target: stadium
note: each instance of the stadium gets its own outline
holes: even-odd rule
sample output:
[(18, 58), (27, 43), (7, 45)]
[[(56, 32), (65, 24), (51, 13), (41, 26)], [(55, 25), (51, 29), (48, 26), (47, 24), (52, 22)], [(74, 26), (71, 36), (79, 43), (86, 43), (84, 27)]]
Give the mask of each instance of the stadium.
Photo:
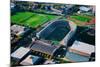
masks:
[(31, 12), (19, 12), (15, 13), (15, 14), (11, 16), (11, 20), (13, 24), (22, 25), (23, 26), (27, 26), (32, 28), (36, 28), (44, 24), (45, 23), (55, 19), (59, 17), (60, 16), (46, 14), (42, 14)]
[(76, 30), (76, 25), (74, 23), (62, 20), (57, 20), (59, 21), (55, 21), (49, 24), (43, 29), (39, 32), (38, 32), (36, 36), (39, 38), (47, 40), (58, 41), (60, 43), (61, 41), (61, 44), (66, 45), (67, 45), (68, 40), (72, 37)]

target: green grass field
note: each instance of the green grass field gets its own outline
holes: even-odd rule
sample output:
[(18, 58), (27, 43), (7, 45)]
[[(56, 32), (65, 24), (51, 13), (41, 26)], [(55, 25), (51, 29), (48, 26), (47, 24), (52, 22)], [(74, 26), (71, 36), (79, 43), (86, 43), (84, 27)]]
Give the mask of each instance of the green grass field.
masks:
[(80, 26), (84, 26), (91, 21), (94, 17), (95, 16), (91, 16), (84, 14), (75, 14), (71, 15), (68, 19), (72, 21), (77, 25)]
[(91, 18), (84, 16), (79, 15), (75, 15), (73, 16), (69, 16), (72, 18), (82, 22), (88, 22), (92, 19)]
[(19, 12), (17, 13), (16, 14), (16, 15), (11, 16), (11, 21), (15, 23), (18, 23), (24, 20), (33, 15), (32, 13), (28, 12)]
[(50, 15), (44, 14), (40, 14), (29, 12), (19, 12), (15, 14), (16, 15), (11, 16), (11, 22), (17, 24), (27, 26), (34, 28), (35, 28), (45, 23), (58, 17), (60, 16)]

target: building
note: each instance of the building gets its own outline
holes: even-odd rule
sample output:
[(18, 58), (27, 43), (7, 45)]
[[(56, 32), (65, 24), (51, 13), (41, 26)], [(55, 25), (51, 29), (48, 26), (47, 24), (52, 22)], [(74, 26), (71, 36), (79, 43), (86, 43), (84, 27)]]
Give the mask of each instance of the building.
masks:
[(62, 13), (62, 11), (54, 8), (52, 6), (51, 9), (53, 12), (53, 13), (61, 15)]
[(11, 28), (11, 33), (17, 35), (18, 36), (22, 35), (25, 31), (25, 27), (23, 26), (16, 25), (12, 25)]
[(80, 11), (85, 12), (87, 12), (91, 10), (91, 8), (89, 7), (88, 7), (83, 6), (79, 7)]
[(77, 11), (78, 9), (76, 6), (71, 4), (72, 5), (69, 4), (67, 5), (65, 5), (63, 9), (63, 12), (62, 13), (66, 15), (64, 16), (70, 15)]
[(66, 54), (65, 58), (69, 60), (71, 62), (88, 62), (89, 61), (89, 57), (83, 56), (79, 54), (68, 51)]
[(48, 59), (56, 58), (60, 57), (64, 57), (66, 53), (66, 47), (62, 46), (56, 46), (58, 47), (54, 46), (53, 46), (47, 43), (43, 42), (39, 40), (37, 40), (33, 42), (31, 49), (34, 54), (42, 57)]
[(77, 27), (76, 26), (73, 22), (69, 21), (59, 20), (58, 21), (54, 21), (49, 24), (44, 28), (36, 34), (37, 37), (41, 39), (50, 40), (60, 41), (58, 42), (62, 41), (61, 42), (60, 44), (68, 46), (67, 45), (67, 43), (71, 37), (72, 37), (75, 32)]
[[(25, 57), (27, 57), (28, 54), (30, 54), (30, 49), (22, 47), (19, 48), (15, 51), (12, 53), (11, 52), (11, 56), (12, 60), (13, 60), (17, 63), (15, 64), (19, 64)], [(12, 62), (13, 62), (14, 61), (12, 61)]]
[(21, 65), (38, 65), (43, 63), (44, 61), (44, 59), (40, 57), (32, 55), (30, 55), (24, 59), (20, 64)]
[(17, 42), (20, 38), (26, 36), (31, 33), (31, 29), (27, 28), (23, 26), (16, 25), (12, 25), (11, 28), (11, 42), (12, 44)]
[(87, 15), (91, 15), (94, 16), (95, 14), (95, 6), (80, 6), (79, 9), (78, 13), (81, 14), (79, 13), (83, 13)]
[(91, 53), (95, 52), (95, 46), (93, 46), (93, 45), (82, 42), (78, 41), (75, 41), (71, 47), (70, 46), (69, 51), (80, 55), (87, 56), (89, 57), (91, 54)]

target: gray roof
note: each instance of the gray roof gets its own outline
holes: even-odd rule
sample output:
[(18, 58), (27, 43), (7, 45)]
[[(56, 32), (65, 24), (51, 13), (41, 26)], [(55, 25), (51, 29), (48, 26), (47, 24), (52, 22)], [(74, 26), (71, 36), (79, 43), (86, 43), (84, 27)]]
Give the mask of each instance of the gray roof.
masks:
[(32, 46), (31, 49), (37, 51), (51, 55), (53, 55), (53, 54), (58, 47), (52, 46), (49, 44), (45, 43), (41, 41), (35, 41)]

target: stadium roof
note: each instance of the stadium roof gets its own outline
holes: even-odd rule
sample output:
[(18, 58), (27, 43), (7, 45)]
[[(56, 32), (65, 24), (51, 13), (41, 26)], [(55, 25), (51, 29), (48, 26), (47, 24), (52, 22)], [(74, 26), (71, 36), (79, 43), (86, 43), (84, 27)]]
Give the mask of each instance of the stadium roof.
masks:
[[(53, 22), (49, 24), (40, 31), (38, 32), (36, 36), (41, 38), (45, 38), (49, 36), (47, 35), (51, 35), (50, 34), (55, 32), (56, 28), (59, 33), (60, 34), (65, 33), (60, 31), (65, 31), (61, 29), (63, 28), (64, 29), (65, 29), (66, 36), (67, 34), (70, 30), (69, 22), (68, 24), (67, 21), (61, 20), (56, 20), (58, 21), (53, 21)], [(61, 36), (59, 35), (56, 36), (60, 36), (58, 38)], [(55, 36), (50, 36), (53, 37)], [(56, 39), (55, 37), (54, 39)], [(58, 30), (58, 28), (59, 28), (59, 29)], [(57, 33), (57, 32), (56, 31), (56, 33)], [(58, 39), (57, 38), (57, 40), (58, 40)]]
[(20, 48), (16, 50), (16, 51), (11, 54), (11, 57), (19, 59), (23, 58), (30, 50), (30, 49), (22, 47), (20, 47)]
[(37, 51), (51, 55), (53, 55), (54, 51), (59, 47), (51, 46), (51, 45), (38, 40), (34, 42), (31, 48), (33, 50)]

